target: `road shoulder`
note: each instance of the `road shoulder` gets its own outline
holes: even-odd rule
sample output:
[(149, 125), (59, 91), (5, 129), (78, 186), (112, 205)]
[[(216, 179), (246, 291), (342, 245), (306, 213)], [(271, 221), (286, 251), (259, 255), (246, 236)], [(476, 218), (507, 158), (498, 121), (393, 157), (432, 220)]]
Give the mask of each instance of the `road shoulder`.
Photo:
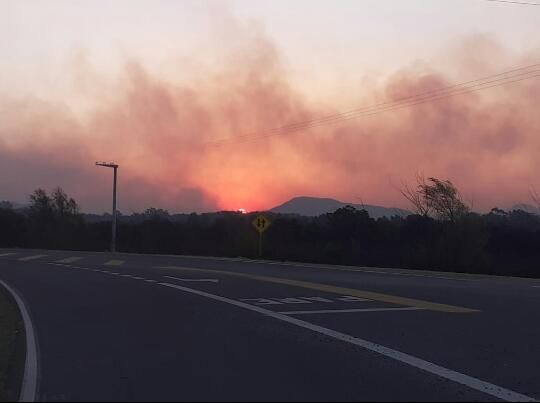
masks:
[(16, 303), (11, 295), (4, 287), (0, 285), (0, 401), (18, 401), (20, 389), (23, 377), (25, 361), (25, 338), (24, 323)]

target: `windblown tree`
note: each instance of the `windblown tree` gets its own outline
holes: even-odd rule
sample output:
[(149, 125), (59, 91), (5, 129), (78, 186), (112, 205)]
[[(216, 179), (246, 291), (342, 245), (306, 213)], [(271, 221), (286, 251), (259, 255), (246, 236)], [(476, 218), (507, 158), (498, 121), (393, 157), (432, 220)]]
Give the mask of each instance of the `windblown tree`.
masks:
[(427, 217), (432, 216), (444, 221), (455, 222), (469, 213), (470, 209), (464, 201), (460, 193), (454, 184), (448, 180), (441, 180), (430, 176), (427, 180), (422, 176), (417, 177), (417, 187), (413, 189), (406, 185), (401, 191), (403, 195), (413, 206), (417, 214)]
[(403, 183), (402, 187), (400, 190), (401, 193), (411, 204), (415, 213), (416, 214), (425, 217), (430, 217), (433, 211), (433, 207), (431, 204), (431, 200), (427, 198), (424, 190), (428, 187), (428, 185), (424, 176), (420, 174), (416, 174), (416, 186), (417, 187), (413, 188), (406, 183)]

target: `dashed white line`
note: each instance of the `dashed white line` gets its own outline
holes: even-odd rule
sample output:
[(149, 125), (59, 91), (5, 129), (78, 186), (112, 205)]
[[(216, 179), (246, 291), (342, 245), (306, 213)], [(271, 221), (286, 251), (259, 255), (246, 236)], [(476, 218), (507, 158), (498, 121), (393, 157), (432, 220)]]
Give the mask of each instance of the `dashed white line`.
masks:
[(42, 254), (38, 255), (29, 256), (21, 258), (17, 259), (20, 261), (29, 261), (39, 259), (43, 257), (45, 257), (48, 255)]
[(321, 314), (327, 314), (350, 313), (377, 312), (396, 311), (414, 311), (423, 310), (422, 308), (414, 307), (403, 307), (399, 308), (376, 308), (354, 309), (328, 310), (321, 310), (301, 311), (297, 311), (279, 312), (280, 314), (287, 315), (298, 315)]
[(183, 282), (206, 282), (217, 283), (220, 281), (217, 279), (189, 279), (174, 277), (168, 276), (164, 276), (164, 278), (174, 279), (175, 280)]
[(0, 257), (4, 257), (16, 255), (16, 253), (2, 253), (4, 254), (0, 254)]
[(150, 283), (157, 283), (157, 281), (143, 278), (143, 277), (136, 276), (129, 274), (122, 274), (118, 272), (113, 272), (105, 270), (97, 269), (93, 269), (74, 266), (69, 265), (65, 264), (50, 262), (46, 264), (67, 268), (72, 268), (81, 270), (85, 270), (97, 272), (105, 274), (124, 277), (129, 278), (140, 281), (142, 281)]
[(124, 264), (126, 262), (122, 260), (110, 260), (103, 264), (106, 266), (120, 266)]
[(56, 263), (72, 263), (82, 259), (82, 257), (68, 257), (70, 258), (60, 259), (62, 260), (57, 260)]
[(224, 297), (193, 289), (173, 284), (161, 282), (160, 285), (193, 294), (241, 308), (259, 313), (265, 316), (273, 318), (347, 343), (355, 345), (395, 360), (440, 377), (460, 384), (494, 397), (507, 401), (536, 401), (527, 396), (452, 370), (443, 367), (402, 352), (365, 340), (342, 333), (289, 316), (278, 313), (256, 306), (251, 305)]

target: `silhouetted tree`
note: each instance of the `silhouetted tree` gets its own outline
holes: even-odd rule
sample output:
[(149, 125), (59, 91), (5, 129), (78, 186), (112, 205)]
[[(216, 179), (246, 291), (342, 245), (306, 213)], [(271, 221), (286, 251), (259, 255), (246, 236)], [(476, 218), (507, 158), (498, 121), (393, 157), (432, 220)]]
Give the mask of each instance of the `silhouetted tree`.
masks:
[(424, 196), (429, 202), (438, 218), (444, 220), (454, 222), (463, 217), (469, 212), (469, 208), (463, 201), (459, 192), (452, 182), (448, 180), (443, 181), (432, 177), (428, 179), (428, 183), (423, 186), (422, 191)]
[(143, 214), (146, 219), (169, 219), (170, 215), (168, 211), (163, 209), (151, 208), (149, 208), (145, 210)]
[(26, 219), (23, 215), (12, 209), (11, 204), (2, 202), (0, 205), (0, 247), (24, 247), (26, 243), (26, 228), (27, 224)]
[(30, 195), (30, 203), (29, 207), (30, 215), (37, 217), (48, 218), (52, 217), (54, 209), (53, 208), (53, 204), (51, 199), (45, 190), (38, 188)]
[(414, 188), (410, 187), (407, 183), (403, 183), (402, 187), (400, 190), (401, 194), (410, 202), (413, 208), (414, 213), (421, 216), (427, 217), (431, 216), (433, 209), (430, 199), (426, 197), (425, 190), (428, 186), (425, 178), (423, 174), (416, 174), (416, 185)]
[[(322, 263), (445, 270), (509, 275), (540, 276), (538, 265), (540, 258), (540, 216), (520, 210), (506, 211), (495, 209), (484, 215), (470, 213), (451, 182), (429, 178), (418, 182), (417, 192), (424, 206), (429, 206), (430, 214), (374, 219), (365, 211), (348, 206), (318, 217), (305, 217), (266, 213), (272, 222), (272, 226), (264, 235), (264, 254), (266, 258)], [(256, 257), (258, 235), (251, 223), (257, 214), (246, 215), (226, 212), (206, 214), (171, 215), (165, 210), (150, 208), (143, 213), (119, 217), (119, 250), (132, 252)], [(0, 208), (0, 247), (30, 247), (103, 251), (107, 249), (110, 241), (110, 215), (103, 215), (101, 220), (83, 221), (76, 202), (58, 188), (50, 194), (38, 188), (30, 197), (30, 206), (25, 209)]]
[(432, 177), (426, 179), (419, 175), (417, 178), (417, 185), (415, 189), (411, 189), (407, 184), (401, 191), (402, 195), (412, 204), (417, 214), (425, 217), (433, 215), (439, 219), (445, 221), (455, 222), (466, 215), (470, 210), (463, 200), (458, 190), (450, 180), (442, 180)]
[(77, 237), (81, 235), (83, 223), (77, 204), (74, 199), (68, 197), (64, 191), (60, 188), (55, 188), (50, 197), (44, 189), (36, 189), (30, 196), (30, 204), (28, 210), (30, 246), (37, 247), (51, 248), (60, 247), (69, 248), (74, 247), (77, 241)]
[(73, 198), (69, 198), (65, 192), (58, 186), (53, 192), (51, 196), (52, 207), (54, 212), (58, 217), (62, 218), (68, 216), (77, 216), (79, 213), (79, 208), (76, 202)]

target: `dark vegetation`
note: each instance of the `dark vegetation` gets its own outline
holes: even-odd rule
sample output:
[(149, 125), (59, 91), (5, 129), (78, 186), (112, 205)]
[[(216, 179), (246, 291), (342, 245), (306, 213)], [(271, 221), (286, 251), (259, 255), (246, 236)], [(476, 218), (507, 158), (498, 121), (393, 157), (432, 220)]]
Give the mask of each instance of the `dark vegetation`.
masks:
[[(263, 256), (268, 259), (287, 260), (308, 262), (407, 268), (518, 276), (540, 277), (540, 216), (517, 210), (507, 212), (496, 208), (488, 214), (473, 214), (451, 182), (430, 178), (419, 178), (416, 188), (405, 187), (402, 192), (411, 202), (417, 214), (411, 216), (371, 219), (366, 211), (348, 207), (315, 218), (267, 213), (273, 224), (264, 235)], [(143, 213), (119, 217), (118, 249), (125, 252), (257, 257), (258, 236), (251, 224), (255, 215), (229, 212), (174, 215), (159, 209), (148, 209)], [(6, 203), (0, 204), (0, 247), (11, 247), (108, 251), (110, 239), (110, 216), (86, 216), (79, 213), (76, 203), (59, 188), (50, 195), (39, 189), (32, 194), (29, 208), (15, 210)]]

